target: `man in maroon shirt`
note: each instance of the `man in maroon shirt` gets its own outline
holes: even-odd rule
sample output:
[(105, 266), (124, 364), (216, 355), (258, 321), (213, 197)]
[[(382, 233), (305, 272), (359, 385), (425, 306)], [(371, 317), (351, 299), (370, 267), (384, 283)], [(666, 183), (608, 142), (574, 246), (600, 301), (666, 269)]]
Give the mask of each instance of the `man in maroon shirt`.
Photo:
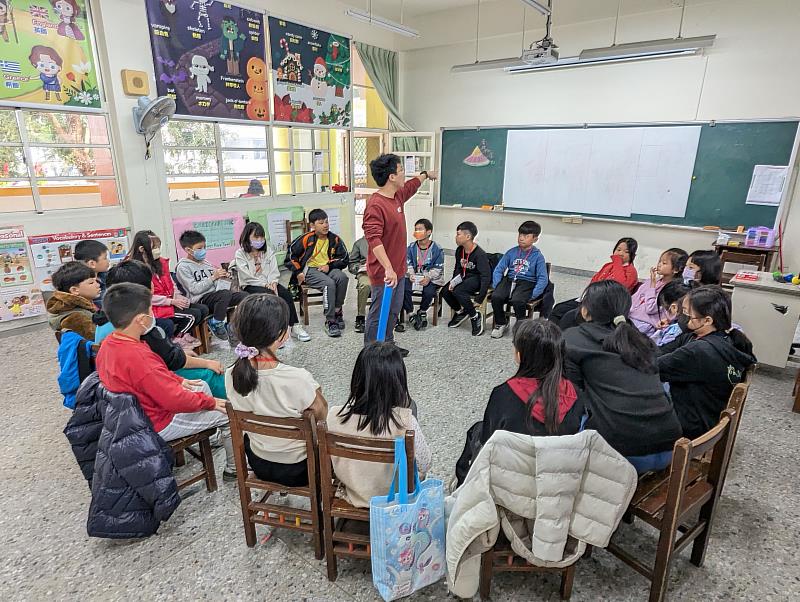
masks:
[[(381, 188), (368, 199), (363, 220), (363, 231), (369, 247), (367, 273), (370, 279), (372, 304), (366, 320), (365, 343), (376, 341), (380, 309), (385, 283), (394, 288), (386, 335), (386, 341), (393, 341), (393, 327), (402, 308), (405, 282), (407, 238), (404, 204), (414, 195), (425, 180), (438, 178), (436, 173), (423, 171), (419, 176), (406, 181), (403, 161), (396, 154), (384, 154), (370, 162), (371, 174)], [(409, 353), (401, 348), (404, 357)]]

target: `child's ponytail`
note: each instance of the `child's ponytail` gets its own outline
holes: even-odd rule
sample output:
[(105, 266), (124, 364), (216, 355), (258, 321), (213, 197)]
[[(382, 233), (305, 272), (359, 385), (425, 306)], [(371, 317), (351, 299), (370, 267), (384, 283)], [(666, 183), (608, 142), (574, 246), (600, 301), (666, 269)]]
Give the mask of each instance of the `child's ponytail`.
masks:
[(231, 375), (234, 388), (239, 395), (246, 396), (254, 390), (258, 383), (258, 372), (253, 365), (252, 359), (259, 355), (259, 351), (254, 347), (248, 347), (239, 343), (235, 350), (238, 359), (234, 363)]

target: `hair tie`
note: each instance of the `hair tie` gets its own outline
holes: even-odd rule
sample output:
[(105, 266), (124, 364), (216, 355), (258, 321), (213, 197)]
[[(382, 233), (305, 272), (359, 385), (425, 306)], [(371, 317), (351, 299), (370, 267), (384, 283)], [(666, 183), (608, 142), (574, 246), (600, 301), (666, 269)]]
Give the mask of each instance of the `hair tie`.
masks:
[(619, 315), (614, 318), (612, 322), (613, 322), (614, 326), (619, 326), (622, 324), (627, 323), (627, 321), (626, 317), (622, 315)]
[(241, 343), (238, 343), (234, 350), (235, 355), (239, 358), (244, 359), (250, 359), (254, 358), (260, 354), (258, 348), (246, 346)]

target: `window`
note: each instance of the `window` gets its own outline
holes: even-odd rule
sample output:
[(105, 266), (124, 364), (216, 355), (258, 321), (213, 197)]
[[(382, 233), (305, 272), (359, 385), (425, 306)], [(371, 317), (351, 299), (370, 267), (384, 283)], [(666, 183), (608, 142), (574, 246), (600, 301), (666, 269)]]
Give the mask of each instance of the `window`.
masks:
[(353, 103), (353, 123), (355, 128), (362, 128), (388, 130), (389, 126), (388, 119), (388, 113), (365, 69), (356, 49), (351, 54), (352, 69)]
[(217, 123), (176, 119), (169, 122), (162, 132), (162, 137), (170, 200), (229, 199), (266, 196), (271, 194), (269, 167), (268, 128), (263, 125)]
[(328, 191), (333, 184), (348, 184), (347, 167), (349, 160), (347, 153), (348, 130), (319, 129), (292, 127), (272, 127), (275, 168), (275, 191), (277, 195), (310, 193)]
[(88, 114), (39, 110), (0, 109), (0, 213), (22, 211), (43, 211), (120, 205), (106, 115)]

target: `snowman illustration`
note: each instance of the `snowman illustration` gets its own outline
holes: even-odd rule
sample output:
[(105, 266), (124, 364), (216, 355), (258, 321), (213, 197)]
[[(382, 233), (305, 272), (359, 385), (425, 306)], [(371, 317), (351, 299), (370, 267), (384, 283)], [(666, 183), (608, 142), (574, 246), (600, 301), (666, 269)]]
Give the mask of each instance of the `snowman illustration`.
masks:
[(328, 70), (325, 60), (321, 57), (318, 56), (314, 64), (311, 82), (311, 89), (314, 98), (325, 98), (327, 94), (328, 85), (326, 81)]

